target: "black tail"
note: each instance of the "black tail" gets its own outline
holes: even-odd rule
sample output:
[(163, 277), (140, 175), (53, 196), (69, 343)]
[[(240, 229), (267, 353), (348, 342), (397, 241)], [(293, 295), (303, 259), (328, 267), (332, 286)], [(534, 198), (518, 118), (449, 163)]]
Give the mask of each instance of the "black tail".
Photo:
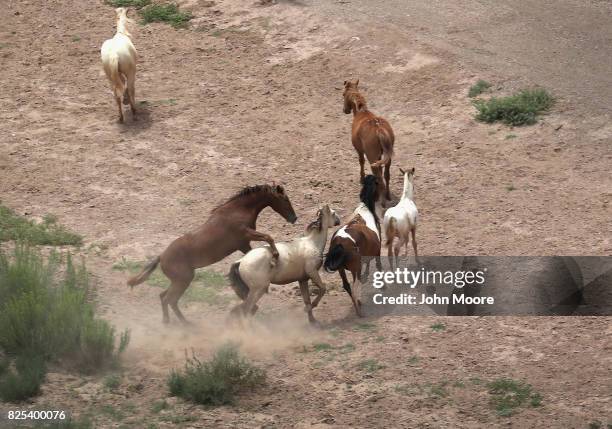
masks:
[(229, 271), (228, 275), (230, 282), (231, 286), (237, 295), (243, 300), (245, 300), (249, 293), (249, 289), (248, 285), (244, 282), (240, 276), (239, 270), (240, 262), (235, 262), (237, 263), (232, 264)]
[(328, 272), (335, 272), (345, 264), (350, 257), (349, 253), (345, 251), (344, 247), (340, 244), (336, 244), (332, 247), (331, 247), (325, 259), (324, 264), (324, 269)]

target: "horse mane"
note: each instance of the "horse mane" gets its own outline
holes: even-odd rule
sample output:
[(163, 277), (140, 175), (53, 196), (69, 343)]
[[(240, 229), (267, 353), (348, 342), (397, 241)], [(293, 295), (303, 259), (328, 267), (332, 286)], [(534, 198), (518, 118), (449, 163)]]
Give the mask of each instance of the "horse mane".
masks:
[(356, 89), (351, 89), (347, 92), (347, 96), (354, 106), (355, 112), (360, 112), (367, 111), (367, 104), (364, 96)]
[(320, 209), (317, 214), (317, 219), (309, 224), (306, 229), (306, 232), (309, 233), (314, 230), (319, 231), (321, 231), (322, 225), (322, 212)]
[(265, 184), (265, 185), (248, 186), (242, 189), (235, 194), (223, 203), (212, 210), (214, 211), (222, 207), (231, 202), (248, 195), (260, 193), (267, 193), (275, 195), (279, 194), (277, 193), (278, 186), (269, 185)]
[[(129, 30), (129, 26), (133, 25), (134, 21), (127, 16), (127, 10), (123, 13), (118, 15), (116, 25), (117, 28), (116, 33), (124, 34), (131, 39), (132, 36)], [(125, 8), (117, 8), (116, 10), (118, 13), (119, 9), (124, 9)]]
[(374, 217), (376, 224), (379, 225), (379, 220), (376, 213), (375, 207), (377, 196), (378, 187), (377, 180), (375, 176), (370, 174), (364, 178), (363, 185), (360, 194), (360, 201), (364, 203)]

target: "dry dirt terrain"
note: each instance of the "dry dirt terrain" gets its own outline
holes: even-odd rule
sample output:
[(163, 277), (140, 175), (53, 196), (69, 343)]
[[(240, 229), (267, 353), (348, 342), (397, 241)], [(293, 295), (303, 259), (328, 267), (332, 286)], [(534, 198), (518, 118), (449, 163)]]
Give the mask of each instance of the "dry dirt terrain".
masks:
[[(135, 90), (140, 112), (136, 123), (128, 112), (125, 124), (116, 123), (116, 109), (99, 61), (100, 44), (114, 34), (114, 11), (101, 1), (3, 1), (0, 10), (0, 199), (20, 214), (36, 218), (50, 213), (86, 239), (80, 250), (96, 283), (100, 313), (119, 328), (130, 328), (133, 339), (124, 357), (120, 387), (106, 389), (103, 376), (83, 377), (59, 370), (52, 373), (35, 405), (50, 405), (93, 417), (97, 427), (367, 428), (372, 427), (437, 428), (587, 428), (593, 421), (612, 422), (611, 318), (499, 318), (394, 317), (357, 319), (336, 275), (323, 277), (332, 290), (315, 312), (323, 327), (310, 329), (294, 286), (272, 287), (250, 329), (240, 330), (226, 326), (226, 316), (234, 301), (229, 287), (200, 299), (183, 299), (180, 304), (195, 327), (162, 326), (158, 294), (160, 278), (131, 290), (126, 285), (125, 261), (143, 261), (160, 253), (171, 240), (203, 223), (210, 210), (245, 186), (273, 182), (284, 184), (300, 219), (291, 226), (269, 209), (261, 214), (257, 228), (281, 240), (299, 236), (325, 202), (346, 218), (356, 206), (359, 189), (357, 158), (349, 139), (350, 116), (342, 114), (341, 86), (345, 79), (359, 77), (371, 110), (389, 119), (397, 135), (391, 187), (396, 196), (402, 189), (398, 166), (416, 167), (416, 201), (420, 211), (419, 248), (424, 255), (610, 255), (612, 251), (612, 168), (611, 75), (612, 9), (608, 1), (510, 1), (490, 2), (388, 1), (286, 1), (264, 5), (236, 0), (180, 1), (180, 7), (195, 14), (188, 29), (176, 30), (165, 24), (136, 25), (133, 34), (140, 57)], [(170, 369), (182, 366), (186, 350), (206, 358), (227, 339), (241, 342), (243, 352), (268, 372), (266, 384), (239, 397), (235, 405), (207, 409), (169, 397), (165, 380)], [(480, 78), (493, 82), (492, 94), (503, 95), (520, 88), (542, 84), (558, 98), (554, 109), (534, 126), (518, 128), (477, 123), (467, 89)], [(505, 376), (529, 382), (544, 398), (539, 408), (521, 408), (511, 417), (499, 417), (490, 405), (485, 381)], [(226, 273), (236, 254), (206, 270), (205, 279)], [(160, 411), (152, 407), (164, 398), (170, 407)], [(438, 322), (446, 328), (437, 332), (430, 327)]]

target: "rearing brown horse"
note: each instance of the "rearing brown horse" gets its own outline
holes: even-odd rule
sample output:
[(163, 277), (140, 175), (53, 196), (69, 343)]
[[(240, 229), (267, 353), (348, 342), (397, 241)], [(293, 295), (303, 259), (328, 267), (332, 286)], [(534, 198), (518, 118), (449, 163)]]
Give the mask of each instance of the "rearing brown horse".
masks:
[(389, 187), (390, 175), (390, 168), (393, 154), (394, 134), (390, 125), (384, 118), (377, 116), (368, 110), (365, 99), (358, 89), (359, 79), (354, 82), (344, 81), (344, 114), (353, 113), (352, 132), (351, 136), (353, 145), (359, 156), (360, 168), (360, 178), (363, 183), (365, 174), (364, 169), (365, 157), (367, 157), (371, 167), (372, 173), (382, 179), (382, 171), (384, 165), (384, 175), (386, 195), (387, 200), (391, 200)]
[(256, 231), (256, 221), (259, 214), (265, 207), (270, 207), (289, 222), (294, 223), (297, 217), (287, 195), (281, 186), (260, 185), (245, 188), (220, 206), (214, 209), (206, 223), (193, 233), (188, 233), (174, 240), (163, 253), (148, 263), (140, 274), (129, 279), (127, 285), (134, 286), (145, 281), (160, 263), (163, 272), (171, 282), (170, 288), (160, 294), (164, 323), (169, 323), (168, 305), (170, 305), (176, 315), (183, 323), (188, 323), (178, 307), (178, 301), (193, 280), (195, 269), (207, 266), (220, 260), (237, 250), (247, 253), (251, 249), (250, 241), (265, 241), (270, 245), (274, 258), (279, 256), (272, 236)]

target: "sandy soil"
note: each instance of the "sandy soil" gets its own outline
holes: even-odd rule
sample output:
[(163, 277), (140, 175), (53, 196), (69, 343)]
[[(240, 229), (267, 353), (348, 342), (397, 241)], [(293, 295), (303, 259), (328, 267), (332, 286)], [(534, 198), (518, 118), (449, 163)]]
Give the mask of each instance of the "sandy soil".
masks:
[[(418, 239), (423, 255), (608, 255), (612, 252), (610, 111), (574, 98), (570, 81), (546, 78), (546, 67), (520, 75), (536, 57), (529, 49), (515, 51), (523, 67), (504, 66), (503, 55), (492, 63), (458, 48), (474, 46), (480, 15), (490, 31), (505, 16), (503, 8), (457, 10), (435, 3), (456, 22), (451, 44), (441, 42), (447, 35), (437, 16), (427, 20), (422, 3), (420, 20), (408, 23), (397, 17), (391, 23), (359, 4), (281, 2), (266, 7), (236, 0), (179, 2), (196, 15), (187, 31), (156, 24), (136, 28), (133, 39), (141, 57), (137, 77), (138, 121), (118, 125), (113, 101), (99, 63), (99, 46), (114, 33), (113, 10), (102, 2), (52, 1), (9, 1), (0, 11), (0, 46), (2, 90), (0, 94), (0, 193), (3, 203), (28, 216), (58, 215), (62, 223), (85, 236), (84, 254), (98, 288), (100, 311), (120, 328), (129, 327), (133, 333), (120, 388), (112, 392), (103, 387), (103, 376), (89, 378), (54, 372), (36, 404), (53, 404), (96, 416), (97, 427), (176, 427), (173, 417), (194, 418), (183, 427), (357, 427), (456, 428), (522, 427), (582, 428), (611, 416), (610, 318), (449, 318), (399, 317), (357, 321), (335, 275), (323, 277), (333, 288), (316, 313), (324, 329), (310, 330), (293, 287), (275, 288), (263, 299), (261, 315), (246, 332), (226, 328), (227, 306), (181, 303), (196, 328), (162, 327), (158, 298), (160, 289), (144, 285), (131, 291), (125, 285), (125, 273), (111, 269), (122, 258), (141, 261), (160, 252), (174, 237), (201, 224), (211, 209), (244, 186), (274, 181), (284, 184), (300, 219), (291, 226), (270, 210), (263, 212), (257, 227), (282, 241), (300, 234), (324, 202), (345, 216), (354, 210), (358, 191), (358, 162), (349, 140), (350, 117), (342, 114), (341, 86), (344, 79), (359, 77), (371, 109), (389, 119), (396, 133), (395, 166), (416, 167), (416, 196), (421, 218)], [(183, 361), (185, 349), (207, 356), (226, 339), (242, 341), (244, 352), (268, 370), (268, 382), (259, 390), (241, 397), (235, 406), (205, 409), (170, 398), (171, 408), (154, 414), (151, 404), (167, 397), (165, 374)], [(559, 98), (554, 110), (535, 126), (515, 129), (475, 123), (467, 89), (479, 77), (494, 82), (494, 94), (504, 94), (523, 86), (546, 84)], [(498, 417), (489, 405), (484, 381), (503, 376), (528, 380), (544, 397), (542, 408), (522, 410), (510, 418)], [(584, 66), (593, 88), (608, 88), (609, 69), (587, 66), (599, 56), (590, 52), (574, 70), (577, 81)], [(603, 2), (589, 2), (587, 15), (596, 20), (610, 11)], [(373, 358), (385, 367), (369, 374), (358, 364)], [(582, 20), (579, 32), (567, 31), (568, 42), (590, 31), (589, 20)], [(224, 273), (237, 254), (210, 268)], [(487, 51), (504, 50), (503, 42), (487, 39)], [(401, 190), (399, 171), (393, 169), (393, 192)], [(430, 326), (439, 321), (446, 325), (444, 332), (433, 332)], [(334, 349), (317, 351), (316, 343), (329, 343)], [(104, 404), (111, 404), (121, 415), (109, 413)], [(448, 394), (433, 394), (441, 384)]]

